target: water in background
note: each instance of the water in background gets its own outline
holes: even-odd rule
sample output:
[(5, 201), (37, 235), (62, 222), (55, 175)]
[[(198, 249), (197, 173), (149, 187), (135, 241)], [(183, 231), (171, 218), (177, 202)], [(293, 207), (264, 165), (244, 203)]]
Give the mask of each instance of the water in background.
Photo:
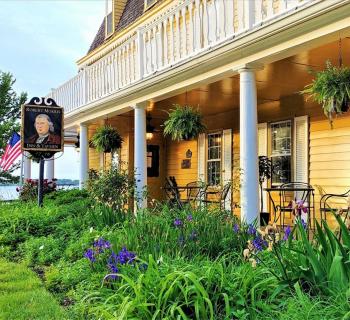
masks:
[(16, 190), (17, 186), (0, 186), (0, 201), (3, 200), (11, 200), (18, 199), (18, 195), (19, 195), (17, 191)]
[[(5, 200), (13, 200), (18, 199), (19, 195), (19, 194), (16, 190), (17, 186), (1, 186), (0, 184), (0, 201)], [(58, 191), (59, 190), (66, 189), (64, 190), (79, 188), (79, 185), (61, 185), (57, 186)]]

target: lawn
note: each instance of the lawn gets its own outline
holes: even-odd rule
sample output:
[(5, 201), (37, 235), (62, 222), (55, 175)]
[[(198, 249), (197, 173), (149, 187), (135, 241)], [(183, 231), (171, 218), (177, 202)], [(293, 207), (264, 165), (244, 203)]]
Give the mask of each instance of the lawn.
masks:
[(43, 284), (37, 276), (23, 264), (11, 263), (0, 259), (0, 319), (12, 320), (27, 320), (32, 319), (53, 320), (55, 319), (60, 320), (65, 319), (65, 315), (64, 311), (59, 305), (52, 295), (46, 291)]
[[(61, 305), (68, 319), (201, 319), (225, 320), (233, 319), (350, 319), (349, 296), (349, 283), (350, 265), (349, 261), (350, 235), (344, 224), (338, 221), (342, 232), (329, 230), (326, 225), (316, 231), (315, 241), (309, 243), (301, 223), (286, 236), (277, 237), (281, 230), (272, 229), (265, 233), (251, 225), (242, 225), (229, 213), (216, 210), (197, 210), (189, 209), (179, 210), (160, 204), (151, 209), (140, 211), (136, 217), (122, 207), (99, 204), (90, 193), (75, 190), (55, 192), (45, 197), (44, 208), (37, 208), (34, 202), (0, 205), (0, 255), (13, 263), (1, 262), (2, 277), (8, 280), (0, 282), (1, 294), (5, 289), (0, 304), (3, 319), (63, 319)], [(35, 312), (39, 312), (45, 308), (45, 317), (35, 316)], [(42, 276), (40, 280), (26, 266)], [(33, 301), (28, 307), (24, 301)], [(44, 291), (43, 285), (51, 295)]]

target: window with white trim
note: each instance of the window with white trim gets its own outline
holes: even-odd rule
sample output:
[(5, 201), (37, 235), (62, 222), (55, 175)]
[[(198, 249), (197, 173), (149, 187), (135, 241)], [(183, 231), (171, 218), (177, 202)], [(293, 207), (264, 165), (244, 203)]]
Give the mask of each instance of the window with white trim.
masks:
[(106, 37), (110, 36), (113, 32), (113, 0), (106, 0), (106, 4), (105, 21), (105, 27), (106, 25), (105, 32), (106, 30), (105, 35)]
[(291, 160), (292, 140), (292, 124), (290, 120), (286, 121), (271, 123), (271, 147), (272, 173), (272, 186), (277, 186), (281, 184), (291, 182), (292, 180), (292, 164)]
[(222, 132), (218, 133), (214, 133), (208, 134), (207, 155), (207, 181), (208, 185), (212, 186), (221, 185), (221, 175), (222, 169), (221, 171), (222, 161)]

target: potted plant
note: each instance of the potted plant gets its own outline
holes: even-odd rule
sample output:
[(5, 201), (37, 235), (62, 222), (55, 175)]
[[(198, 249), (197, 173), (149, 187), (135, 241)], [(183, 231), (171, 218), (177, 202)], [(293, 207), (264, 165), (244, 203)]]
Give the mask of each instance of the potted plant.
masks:
[(260, 224), (264, 226), (268, 224), (269, 220), (269, 212), (264, 212), (263, 209), (264, 208), (263, 203), (263, 183), (269, 179), (271, 178), (271, 174), (272, 164), (271, 159), (265, 156), (259, 156), (259, 175), (260, 195), (260, 203), (261, 207), (260, 212)]
[(312, 83), (306, 86), (302, 93), (307, 94), (315, 101), (322, 105), (323, 110), (332, 125), (333, 114), (340, 114), (348, 111), (350, 99), (350, 69), (346, 67), (336, 67), (331, 65), (330, 61), (326, 61), (326, 69), (315, 74), (315, 78)]
[(92, 138), (92, 143), (98, 152), (109, 153), (121, 148), (122, 143), (123, 141), (120, 135), (117, 130), (113, 128), (109, 125), (105, 125), (103, 126), (98, 128)]
[(192, 107), (187, 105), (183, 106), (176, 104), (169, 114), (169, 118), (164, 122), (164, 134), (165, 136), (169, 135), (174, 141), (186, 140), (190, 140), (196, 138), (201, 133), (205, 131), (206, 127), (202, 123), (202, 117), (199, 111), (196, 110)]

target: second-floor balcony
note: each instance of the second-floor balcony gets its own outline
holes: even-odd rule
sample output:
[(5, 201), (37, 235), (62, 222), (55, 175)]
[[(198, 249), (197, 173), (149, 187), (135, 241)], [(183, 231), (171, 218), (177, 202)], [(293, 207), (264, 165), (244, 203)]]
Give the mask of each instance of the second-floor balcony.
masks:
[(77, 75), (53, 91), (48, 96), (56, 100), (58, 104), (65, 108), (66, 115), (80, 108), (158, 74), (213, 50), (227, 43), (235, 41), (256, 30), (261, 29), (275, 21), (302, 10), (321, 1), (317, 0), (249, 0), (245, 1), (237, 0), (184, 0), (182, 1), (174, 1), (142, 23), (134, 27), (100, 50), (85, 59), (79, 66), (80, 70)]

